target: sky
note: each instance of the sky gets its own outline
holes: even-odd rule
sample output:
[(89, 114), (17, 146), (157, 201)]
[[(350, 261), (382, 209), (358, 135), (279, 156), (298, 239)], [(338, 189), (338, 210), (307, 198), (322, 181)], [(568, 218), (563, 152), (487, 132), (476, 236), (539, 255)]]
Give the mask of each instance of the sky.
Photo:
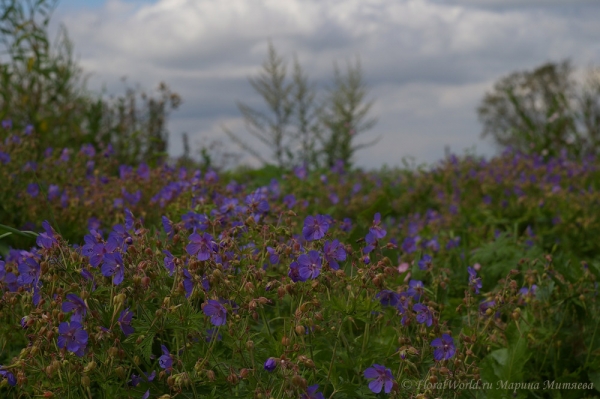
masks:
[[(581, 71), (600, 62), (600, 0), (200, 0), (61, 0), (53, 16), (53, 30), (61, 23), (66, 27), (80, 65), (89, 74), (88, 89), (101, 93), (118, 95), (124, 93), (126, 87), (138, 85), (150, 93), (162, 81), (182, 97), (183, 104), (170, 115), (168, 126), (170, 133), (169, 151), (174, 157), (183, 153), (182, 132), (188, 132), (192, 149), (218, 140), (230, 151), (243, 154), (222, 131), (227, 128), (254, 146), (268, 159), (270, 151), (250, 136), (235, 102), (239, 101), (259, 110), (265, 110), (264, 102), (249, 84), (248, 78), (257, 76), (267, 55), (269, 39), (290, 67), (295, 54), (310, 80), (322, 90), (332, 84), (334, 61), (344, 70), (347, 63), (360, 59), (369, 100), (374, 102), (369, 115), (378, 119), (375, 127), (355, 137), (357, 144), (380, 138), (377, 143), (356, 153), (356, 165), (369, 169), (402, 165), (402, 159), (410, 159), (417, 164), (432, 164), (444, 157), (446, 147), (456, 154), (473, 153), (489, 157), (497, 152), (491, 141), (480, 139), (481, 126), (475, 109), (497, 80), (515, 71), (531, 70), (547, 62), (558, 62), (568, 58)], [(243, 164), (257, 165), (256, 160), (247, 155), (239, 158)]]

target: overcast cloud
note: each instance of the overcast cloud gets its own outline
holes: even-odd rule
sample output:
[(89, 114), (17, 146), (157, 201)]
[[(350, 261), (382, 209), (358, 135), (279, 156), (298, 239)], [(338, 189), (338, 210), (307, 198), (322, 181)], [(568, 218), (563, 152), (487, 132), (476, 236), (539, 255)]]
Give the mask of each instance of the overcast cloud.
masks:
[(93, 0), (84, 8), (81, 1), (62, 0), (55, 15), (55, 22), (65, 24), (84, 71), (93, 73), (88, 87), (97, 90), (104, 86), (108, 93), (124, 93), (120, 77), (127, 76), (127, 82), (152, 90), (162, 80), (182, 96), (184, 103), (172, 114), (169, 124), (171, 134), (170, 151), (174, 156), (182, 153), (181, 132), (189, 132), (192, 143), (220, 138), (228, 142), (220, 127), (225, 126), (251, 142), (235, 104), (239, 100), (258, 108), (262, 105), (260, 96), (253, 91), (246, 78), (257, 75), (266, 56), (269, 38), (290, 64), (295, 53), (308, 76), (321, 87), (332, 82), (334, 61), (344, 68), (346, 61), (360, 57), (365, 80), (374, 103), (371, 114), (379, 119), (375, 128), (357, 137), (359, 142), (382, 136), (377, 145), (357, 153), (357, 165), (369, 168), (400, 165), (402, 157), (411, 156), (419, 162), (433, 163), (443, 157), (445, 145), (457, 154), (474, 147), (477, 154), (489, 156), (494, 153), (491, 143), (479, 138), (480, 128), (475, 109), (495, 81), (513, 71), (533, 68), (545, 62), (570, 58), (578, 68), (600, 64), (600, 1), (510, 0), (160, 0), (153, 1)]

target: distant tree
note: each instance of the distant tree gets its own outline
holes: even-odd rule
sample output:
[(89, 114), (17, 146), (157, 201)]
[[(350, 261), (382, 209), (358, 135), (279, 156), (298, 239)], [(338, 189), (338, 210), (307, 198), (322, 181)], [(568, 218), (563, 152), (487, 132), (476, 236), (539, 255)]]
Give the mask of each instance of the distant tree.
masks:
[[(287, 130), (291, 122), (293, 107), (292, 95), (293, 85), (286, 82), (286, 66), (283, 59), (278, 55), (273, 45), (269, 42), (269, 52), (267, 60), (262, 65), (263, 72), (256, 78), (249, 78), (250, 85), (262, 96), (268, 107), (271, 115), (256, 110), (245, 104), (238, 101), (237, 105), (244, 118), (247, 131), (272, 150), (274, 159), (278, 166), (284, 166), (294, 155), (285, 150), (290, 148), (290, 136)], [(258, 152), (230, 131), (225, 130), (228, 135), (245, 150), (265, 163), (268, 163)]]
[(330, 167), (340, 160), (344, 162), (345, 167), (350, 167), (354, 159), (354, 154), (359, 150), (373, 145), (378, 142), (380, 138), (376, 138), (370, 142), (361, 144), (354, 144), (356, 136), (372, 128), (377, 123), (375, 118), (366, 119), (374, 101), (364, 103), (367, 92), (363, 81), (360, 62), (357, 58), (357, 62), (354, 67), (348, 63), (346, 75), (342, 75), (336, 63), (334, 63), (334, 86), (328, 89), (328, 95), (321, 109), (320, 120), (327, 129), (325, 134), (320, 137), (325, 158), (325, 164)]
[[(356, 145), (352, 143), (357, 134), (372, 127), (376, 120), (364, 120), (373, 103), (362, 104), (366, 94), (359, 63), (354, 68), (349, 65), (347, 75), (342, 75), (334, 63), (334, 86), (328, 90), (326, 98), (319, 102), (316, 98), (317, 92), (314, 84), (310, 83), (298, 61), (295, 56), (291, 83), (286, 82), (287, 69), (283, 59), (278, 55), (273, 45), (269, 42), (269, 52), (267, 60), (263, 64), (261, 74), (256, 78), (249, 79), (252, 86), (262, 97), (268, 108), (268, 113), (258, 111), (240, 102), (237, 103), (249, 133), (255, 137), (270, 149), (276, 164), (281, 167), (302, 163), (316, 167), (323, 166), (332, 166), (340, 159), (349, 168), (355, 151), (375, 143)], [(224, 129), (227, 135), (243, 149), (265, 163), (269, 162), (256, 150), (231, 131)]]
[(596, 153), (600, 150), (600, 80), (595, 70), (589, 70), (585, 84), (579, 84), (573, 77), (573, 69), (569, 60), (558, 63), (547, 63), (531, 71), (515, 72), (499, 80), (495, 85), (493, 91), (487, 93), (477, 110), (479, 118), (483, 125), (482, 137), (491, 137), (495, 144), (501, 148), (511, 147), (516, 150), (528, 153), (556, 154), (564, 150), (573, 155), (580, 155), (591, 152)]

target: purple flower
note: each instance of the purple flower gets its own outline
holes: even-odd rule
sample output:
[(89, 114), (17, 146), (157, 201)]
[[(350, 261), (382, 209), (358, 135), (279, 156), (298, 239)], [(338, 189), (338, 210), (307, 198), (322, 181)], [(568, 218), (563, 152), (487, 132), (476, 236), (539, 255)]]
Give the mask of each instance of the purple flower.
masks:
[(227, 310), (218, 301), (214, 300), (208, 300), (208, 303), (203, 307), (203, 311), (206, 315), (211, 317), (211, 323), (216, 326), (224, 325), (226, 322)]
[(150, 177), (150, 170), (149, 166), (145, 163), (141, 163), (138, 168), (138, 169), (137, 173), (139, 177), (145, 180), (148, 180)]
[(169, 276), (172, 276), (175, 270), (175, 264), (173, 260), (174, 258), (172, 254), (167, 250), (163, 250), (163, 253), (166, 255), (164, 259), (164, 264), (165, 268), (169, 271)]
[(269, 255), (269, 259), (270, 263), (274, 265), (279, 263), (279, 255), (277, 254), (275, 249), (269, 246), (266, 248)]
[(283, 202), (288, 208), (289, 209), (293, 208), (294, 207), (296, 203), (296, 199), (294, 195), (293, 194), (289, 194), (284, 197)]
[(117, 253), (105, 254), (104, 259), (101, 269), (102, 274), (106, 277), (113, 276), (112, 284), (119, 285), (123, 281), (124, 277), (124, 266), (122, 257), (120, 253), (116, 252)]
[(42, 225), (45, 231), (45, 232), (39, 234), (36, 240), (36, 244), (42, 248), (48, 249), (58, 242), (54, 236), (54, 233), (51, 227), (47, 221), (43, 221)]
[(346, 252), (342, 244), (340, 244), (339, 240), (336, 239), (330, 242), (329, 241), (325, 242), (323, 250), (325, 259), (328, 263), (331, 268), (335, 270), (339, 270), (339, 265), (336, 261), (344, 261), (346, 258)]
[(307, 241), (311, 241), (321, 239), (326, 233), (329, 228), (329, 222), (327, 218), (323, 215), (318, 215), (314, 217), (312, 216), (307, 216), (304, 222), (304, 226), (302, 232), (304, 237)]
[(414, 252), (417, 251), (417, 244), (419, 239), (418, 235), (417, 237), (408, 236), (410, 237), (406, 237), (402, 244), (401, 248), (405, 253), (409, 254)]
[(443, 337), (434, 339), (431, 343), (431, 346), (435, 348), (434, 353), (434, 359), (437, 361), (446, 360), (452, 358), (454, 355), (456, 350), (453, 339), (450, 335), (446, 334), (442, 334)]
[(141, 398), (142, 399), (148, 399), (150, 395), (150, 390), (148, 389)]
[(471, 267), (468, 267), (469, 281), (469, 286), (474, 290), (476, 294), (479, 294), (479, 291), (482, 287), (482, 281), (480, 277), (477, 277), (477, 273), (475, 269)]
[(417, 312), (416, 318), (417, 322), (421, 324), (426, 324), (428, 328), (432, 325), (433, 321), (433, 316), (429, 308), (426, 306), (420, 303), (413, 305), (413, 311)]
[(393, 291), (389, 290), (381, 290), (376, 296), (377, 299), (379, 299), (382, 306), (392, 306), (396, 307), (398, 304), (399, 298), (399, 294)]
[(423, 281), (414, 280), (410, 280), (409, 284), (409, 288), (407, 291), (407, 295), (411, 296), (415, 301), (419, 301), (424, 292), (424, 286), (422, 282)]
[(161, 221), (162, 219), (163, 228), (165, 232), (169, 238), (173, 238), (174, 234), (173, 224), (171, 220), (169, 220), (166, 216), (162, 216)]
[(317, 251), (312, 250), (307, 254), (303, 254), (298, 257), (298, 271), (301, 278), (305, 281), (309, 279), (313, 279), (317, 277), (320, 273), (322, 265), (322, 259)]
[(52, 201), (60, 196), (60, 190), (59, 186), (54, 184), (50, 184), (48, 190), (48, 200), (51, 201)]
[(341, 224), (340, 227), (341, 230), (345, 232), (349, 232), (352, 228), (352, 222), (350, 218), (345, 218)]
[(27, 187), (27, 192), (30, 196), (34, 198), (38, 196), (40, 190), (39, 189), (39, 185), (36, 183), (30, 183)]
[(216, 243), (213, 241), (213, 237), (209, 233), (204, 233), (201, 235), (194, 233), (189, 236), (190, 244), (187, 245), (186, 250), (188, 254), (192, 256), (196, 255), (199, 261), (204, 261), (210, 259), (212, 253), (217, 251), (218, 247)]
[(292, 280), (293, 282), (304, 281), (306, 280), (300, 276), (299, 269), (299, 264), (295, 261), (290, 264), (289, 268), (288, 275)]
[(309, 386), (305, 394), (302, 394), (301, 399), (324, 399), (324, 397), (323, 393), (317, 392), (317, 391), (320, 385), (316, 384), (315, 385)]
[(96, 152), (92, 144), (84, 144), (81, 148), (80, 152), (90, 158), (95, 156)]
[(302, 180), (306, 179), (308, 172), (307, 168), (305, 164), (304, 164), (302, 165), (301, 165), (294, 167), (293, 171), (296, 176), (297, 177)]
[(380, 227), (381, 221), (381, 216), (379, 212), (374, 215), (374, 218), (372, 226), (369, 230), (369, 231), (374, 237), (376, 240), (383, 239), (386, 235), (386, 230)]
[(274, 371), (277, 365), (277, 364), (276, 360), (272, 357), (271, 357), (267, 359), (264, 364), (264, 369), (269, 372), (270, 372)]
[(526, 287), (521, 288), (519, 291), (519, 293), (523, 296), (530, 296), (528, 295), (534, 296), (537, 290), (537, 285), (535, 284), (533, 284), (530, 288)]
[(127, 165), (120, 165), (119, 170), (119, 175), (121, 180), (125, 180), (129, 175), (132, 171), (132, 167)]
[(374, 379), (368, 385), (370, 390), (375, 393), (380, 393), (383, 387), (385, 386), (385, 393), (390, 393), (393, 386), (393, 382), (394, 378), (390, 370), (384, 366), (376, 364), (373, 364), (373, 366), (365, 370), (364, 377), (368, 379)]
[(446, 249), (449, 250), (453, 248), (457, 248), (460, 244), (460, 237), (456, 237), (454, 238), (449, 240), (446, 246)]
[(134, 313), (129, 311), (129, 307), (121, 312), (120, 316), (118, 320), (118, 323), (122, 331), (125, 336), (126, 337), (133, 333), (134, 332), (134, 328), (130, 325), (134, 314), (132, 314)]
[(27, 257), (18, 264), (19, 276), (17, 281), (19, 285), (32, 284), (38, 281), (41, 273), (41, 268), (37, 261), (30, 257)]
[(75, 321), (79, 323), (82, 323), (87, 311), (87, 307), (84, 301), (78, 296), (71, 293), (66, 295), (66, 301), (62, 303), (62, 311), (66, 313), (73, 311), (73, 314), (70, 321)]
[(7, 379), (9, 385), (12, 386), (16, 386), (17, 382), (16, 378), (13, 373), (6, 370), (5, 371), (2, 365), (0, 365), (0, 376)]
[(71, 321), (70, 323), (62, 322), (59, 326), (58, 348), (63, 348), (65, 347), (70, 351), (75, 353), (78, 357), (82, 357), (88, 340), (88, 333), (85, 331), (80, 323), (76, 321)]
[(159, 366), (164, 369), (169, 373), (172, 369), (173, 360), (172, 356), (169, 351), (165, 345), (161, 345), (161, 349), (163, 354), (159, 359)]
[(217, 340), (217, 341), (221, 341), (222, 340), (222, 336), (218, 331), (217, 329), (211, 328), (213, 329), (208, 329), (206, 332), (206, 342), (210, 342), (214, 339), (213, 338)]
[(420, 261), (419, 259), (418, 265), (421, 270), (427, 270), (432, 264), (432, 258), (430, 255), (426, 254), (424, 254), (421, 259)]
[(203, 214), (198, 214), (194, 212), (190, 211), (182, 216), (182, 220), (186, 229), (191, 229), (203, 231), (208, 228), (208, 218)]
[(6, 120), (2, 120), (1, 124), (3, 129), (8, 130), (12, 129), (13, 124), (12, 121), (13, 120), (7, 119)]
[(186, 294), (186, 298), (190, 298), (189, 297), (192, 293), (194, 286), (194, 281), (193, 277), (190, 272), (186, 269), (183, 269), (184, 279), (183, 278), (183, 283)]
[(129, 231), (133, 229), (134, 228), (135, 220), (133, 215), (131, 211), (127, 208), (125, 210), (125, 230)]
[(10, 155), (4, 152), (0, 151), (0, 161), (2, 164), (6, 164), (10, 162)]

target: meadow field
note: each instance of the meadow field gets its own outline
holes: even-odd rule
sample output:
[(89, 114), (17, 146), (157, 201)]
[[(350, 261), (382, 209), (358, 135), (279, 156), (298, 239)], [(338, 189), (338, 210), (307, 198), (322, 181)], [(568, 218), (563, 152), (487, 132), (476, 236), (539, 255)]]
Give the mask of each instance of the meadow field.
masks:
[(488, 398), (594, 398), (600, 395), (600, 346), (598, 288), (600, 273), (600, 160), (596, 158), (544, 157), (508, 151), (492, 159), (451, 156), (428, 168), (385, 169), (375, 172), (345, 169), (342, 164), (319, 171), (309, 167), (244, 169), (222, 172), (161, 165), (122, 165), (112, 157), (111, 149), (85, 145), (79, 150), (38, 147), (37, 133), (32, 128), (18, 129), (4, 120), (0, 145), (0, 349), (0, 396), (4, 398)]

